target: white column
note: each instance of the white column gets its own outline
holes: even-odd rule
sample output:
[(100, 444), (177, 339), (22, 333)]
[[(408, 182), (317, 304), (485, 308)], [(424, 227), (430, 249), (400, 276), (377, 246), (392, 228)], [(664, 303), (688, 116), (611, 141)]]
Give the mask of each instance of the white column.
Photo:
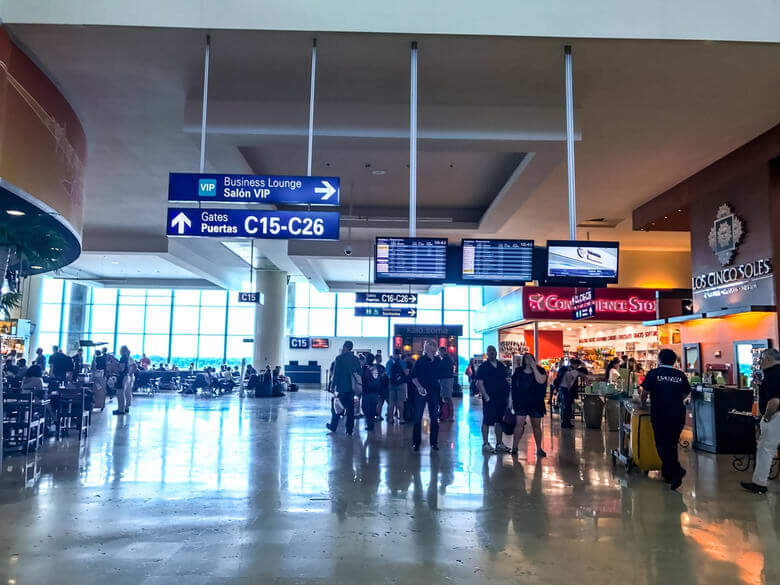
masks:
[(28, 362), (35, 357), (35, 351), (39, 344), (41, 325), (42, 306), (43, 298), (43, 286), (44, 278), (40, 276), (32, 276), (24, 280), (23, 291), (23, 301), (19, 311), (19, 318), (28, 320), (33, 324), (31, 336), (29, 341), (28, 354), (26, 358)]
[(273, 369), (276, 365), (285, 366), (282, 362), (287, 306), (287, 272), (278, 271), (259, 270), (255, 272), (256, 289), (263, 294), (264, 303), (257, 306), (255, 319), (254, 354), (253, 366), (259, 370), (269, 364)]

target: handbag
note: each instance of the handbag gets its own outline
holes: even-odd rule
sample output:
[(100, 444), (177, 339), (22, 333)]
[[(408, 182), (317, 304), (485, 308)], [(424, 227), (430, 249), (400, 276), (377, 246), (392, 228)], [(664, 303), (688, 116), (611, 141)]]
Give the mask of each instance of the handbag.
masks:
[(344, 414), (345, 410), (345, 408), (341, 402), (338, 398), (339, 397), (334, 397), (333, 402), (333, 408), (334, 412), (338, 415), (340, 415)]
[(501, 423), (503, 433), (508, 435), (513, 434), (516, 426), (516, 418), (514, 414), (508, 407), (505, 413), (502, 418)]

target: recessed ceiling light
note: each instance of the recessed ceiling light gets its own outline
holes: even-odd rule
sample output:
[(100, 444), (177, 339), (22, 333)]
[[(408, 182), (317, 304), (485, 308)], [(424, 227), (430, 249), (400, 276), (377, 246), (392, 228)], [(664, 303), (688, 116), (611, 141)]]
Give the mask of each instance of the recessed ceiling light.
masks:
[(35, 270), (39, 270), (42, 269), (42, 266), (36, 265), (31, 265), (30, 268)]
[(6, 214), (13, 216), (24, 216), (25, 212), (18, 210), (6, 210)]
[(117, 261), (111, 261), (111, 264), (113, 265), (117, 265), (120, 263)]
[(372, 171), (372, 174), (378, 176), (385, 175), (386, 173), (386, 171), (377, 169)]

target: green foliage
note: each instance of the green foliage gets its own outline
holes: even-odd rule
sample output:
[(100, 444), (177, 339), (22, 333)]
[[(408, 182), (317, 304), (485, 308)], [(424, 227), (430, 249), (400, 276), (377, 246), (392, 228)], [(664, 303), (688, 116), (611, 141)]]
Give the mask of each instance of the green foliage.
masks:
[(0, 310), (2, 310), (6, 319), (11, 319), (11, 310), (17, 309), (22, 306), (23, 296), (21, 292), (8, 292), (10, 293), (5, 293), (0, 296)]

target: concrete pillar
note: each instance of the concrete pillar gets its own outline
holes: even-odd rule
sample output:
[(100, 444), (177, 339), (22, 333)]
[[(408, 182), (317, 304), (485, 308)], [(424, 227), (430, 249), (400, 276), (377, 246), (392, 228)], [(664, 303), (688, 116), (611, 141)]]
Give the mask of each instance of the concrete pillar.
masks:
[(84, 338), (84, 333), (87, 314), (87, 310), (88, 288), (84, 285), (73, 283), (66, 283), (66, 286), (70, 285), (69, 308), (67, 315), (67, 323), (62, 323), (66, 334), (63, 339), (63, 350), (69, 355), (73, 354), (80, 348), (79, 341)]
[(276, 365), (282, 366), (283, 348), (287, 307), (287, 273), (280, 271), (259, 270), (254, 273), (258, 291), (263, 293), (264, 303), (257, 306), (255, 318), (254, 365), (258, 370), (269, 364), (273, 369)]
[(26, 358), (28, 362), (35, 357), (35, 350), (39, 345), (43, 296), (43, 285), (44, 279), (40, 276), (33, 276), (25, 279), (22, 285), (23, 299), (22, 305), (19, 310), (18, 318), (23, 319), (28, 319), (31, 323), (31, 334), (29, 344), (27, 348), (28, 352)]

